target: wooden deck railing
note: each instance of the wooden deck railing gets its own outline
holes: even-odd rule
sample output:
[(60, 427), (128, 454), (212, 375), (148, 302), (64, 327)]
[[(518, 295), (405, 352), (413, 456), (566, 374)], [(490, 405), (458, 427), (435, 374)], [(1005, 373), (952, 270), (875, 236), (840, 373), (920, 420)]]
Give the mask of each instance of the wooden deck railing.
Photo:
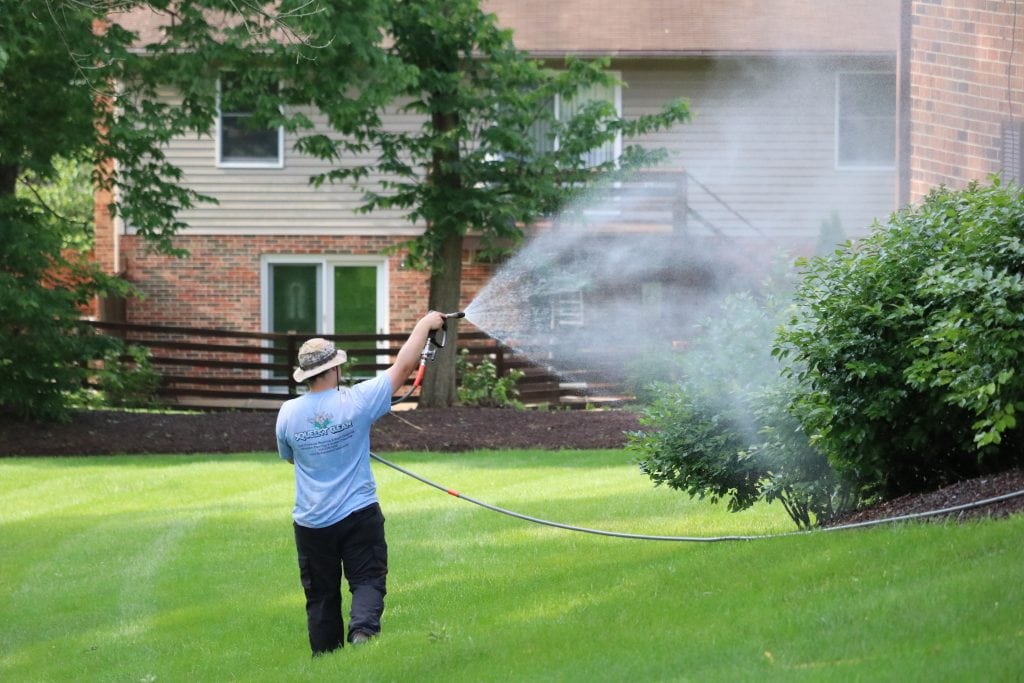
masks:
[[(287, 398), (297, 396), (299, 387), (291, 377), (298, 348), (310, 334), (241, 332), (228, 330), (89, 321), (98, 330), (121, 338), (127, 343), (148, 349), (152, 365), (162, 380), (156, 398), (160, 404), (203, 409), (229, 409), (274, 410)], [(528, 405), (550, 404), (571, 407), (584, 405), (588, 402), (587, 390), (577, 382), (569, 386), (552, 373), (522, 357), (485, 334), (478, 332), (459, 332), (458, 351), (465, 349), (472, 364), (487, 356), (494, 362), (499, 376), (505, 376), (514, 368), (525, 373), (518, 385), (521, 400)], [(330, 339), (347, 352), (351, 360), (345, 367), (348, 380), (367, 377), (390, 366), (407, 335), (326, 335), (319, 335)], [(416, 402), (415, 392), (407, 401)]]

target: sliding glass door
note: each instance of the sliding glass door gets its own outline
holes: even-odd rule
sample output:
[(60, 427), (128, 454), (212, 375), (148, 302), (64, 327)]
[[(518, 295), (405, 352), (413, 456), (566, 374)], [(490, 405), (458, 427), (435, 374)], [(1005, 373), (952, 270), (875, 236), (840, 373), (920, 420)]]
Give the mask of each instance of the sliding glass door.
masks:
[[(304, 337), (320, 334), (384, 334), (387, 329), (386, 262), (382, 260), (369, 261), (321, 257), (295, 257), (282, 256), (264, 258), (264, 328), (276, 333), (296, 333)], [(376, 363), (376, 354), (366, 352), (375, 347), (372, 341), (349, 345), (348, 377), (357, 379), (372, 376), (373, 370), (351, 370), (355, 365)], [(294, 358), (287, 361), (292, 364), (296, 362)], [(283, 358), (274, 362), (285, 362)]]

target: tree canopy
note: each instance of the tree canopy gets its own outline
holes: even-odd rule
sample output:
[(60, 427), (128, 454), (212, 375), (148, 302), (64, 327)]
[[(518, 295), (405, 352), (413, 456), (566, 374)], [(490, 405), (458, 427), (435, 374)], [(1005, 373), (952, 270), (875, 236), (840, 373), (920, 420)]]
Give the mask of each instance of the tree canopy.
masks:
[[(66, 395), (80, 387), (88, 372), (87, 363), (116, 347), (115, 339), (94, 334), (78, 325), (82, 310), (96, 295), (129, 292), (128, 283), (105, 273), (76, 249), (69, 249), (82, 234), (83, 221), (61, 210), (45, 192), (17, 193), (19, 182), (30, 191), (56, 179), (63, 165), (96, 169), (90, 175), (94, 185), (108, 190), (119, 199), (111, 208), (161, 251), (177, 253), (171, 240), (183, 226), (177, 213), (202, 201), (213, 201), (180, 184), (181, 170), (166, 161), (164, 149), (169, 140), (184, 133), (209, 132), (216, 119), (216, 97), (209, 74), (218, 62), (241, 62), (243, 54), (253, 55), (260, 42), (250, 29), (230, 31), (206, 20), (211, 9), (230, 10), (235, 2), (173, 2), (140, 3), (121, 0), (53, 0), (43, 3), (0, 0), (0, 150), (0, 349), (0, 406), (23, 416), (58, 420), (66, 415)], [(122, 12), (144, 6), (174, 17), (164, 42), (150, 50), (138, 51), (138, 36), (115, 22)], [(236, 16), (251, 27), (278, 21), (253, 5), (239, 2)], [(183, 93), (179, 103), (162, 96), (169, 85)]]

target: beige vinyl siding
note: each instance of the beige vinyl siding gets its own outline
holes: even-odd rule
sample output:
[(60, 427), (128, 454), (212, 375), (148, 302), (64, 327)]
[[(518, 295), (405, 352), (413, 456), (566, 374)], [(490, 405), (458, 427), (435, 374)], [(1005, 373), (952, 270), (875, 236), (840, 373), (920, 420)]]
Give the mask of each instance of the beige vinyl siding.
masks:
[[(688, 191), (689, 204), (729, 235), (750, 237), (760, 231), (780, 240), (816, 240), (822, 222), (836, 212), (848, 237), (865, 234), (874, 219), (885, 219), (895, 208), (896, 169), (836, 169), (836, 72), (843, 71), (893, 70), (893, 61), (882, 58), (853, 58), (793, 57), (789, 58), (733, 57), (616, 63), (628, 85), (623, 91), (623, 110), (626, 117), (652, 111), (673, 97), (688, 97), (693, 119), (669, 132), (648, 136), (643, 143), (671, 150), (673, 166), (684, 168), (754, 226), (752, 230), (691, 182)], [(705, 230), (692, 223), (695, 232)]]
[[(640, 140), (645, 145), (668, 148), (672, 155), (670, 166), (683, 168), (727, 203), (728, 209), (690, 182), (687, 201), (727, 236), (755, 237), (762, 233), (780, 241), (814, 241), (822, 224), (836, 212), (848, 237), (863, 235), (875, 219), (883, 220), (895, 209), (896, 169), (838, 169), (836, 162), (836, 74), (841, 71), (894, 70), (893, 59), (874, 57), (737, 57), (616, 60), (611, 67), (623, 76), (622, 111), (626, 117), (652, 112), (675, 97), (689, 98), (693, 121)], [(185, 233), (350, 234), (413, 234), (420, 231), (395, 211), (360, 214), (361, 194), (346, 183), (313, 187), (308, 179), (329, 166), (293, 152), (294, 137), (285, 135), (284, 169), (217, 168), (213, 137), (180, 139), (169, 149), (169, 158), (185, 171), (185, 181), (199, 192), (217, 197), (220, 205), (203, 205), (180, 216), (191, 226)], [(394, 110), (384, 119), (387, 126), (412, 130), (421, 125), (417, 117)], [(368, 163), (375, 157), (371, 151), (351, 163)], [(697, 222), (690, 222), (695, 234), (707, 233)], [(737, 211), (754, 229), (731, 213)]]
[[(179, 215), (190, 226), (182, 234), (251, 233), (318, 234), (417, 234), (421, 229), (411, 224), (397, 211), (378, 211), (368, 214), (357, 213), (363, 196), (348, 183), (325, 184), (318, 188), (309, 183), (309, 178), (333, 167), (327, 163), (299, 154), (293, 148), (297, 137), (286, 134), (284, 138), (284, 168), (245, 168), (217, 167), (214, 136), (177, 139), (168, 151), (168, 159), (183, 169), (185, 183), (198, 192), (217, 198), (218, 204), (203, 204)], [(412, 116), (391, 112), (384, 118), (386, 125), (396, 128), (414, 128), (420, 123)], [(376, 158), (371, 152), (345, 160), (353, 165), (370, 163)], [(372, 175), (363, 181), (369, 187), (376, 187), (381, 177)], [(327, 129), (321, 116), (310, 116), (322, 131)]]

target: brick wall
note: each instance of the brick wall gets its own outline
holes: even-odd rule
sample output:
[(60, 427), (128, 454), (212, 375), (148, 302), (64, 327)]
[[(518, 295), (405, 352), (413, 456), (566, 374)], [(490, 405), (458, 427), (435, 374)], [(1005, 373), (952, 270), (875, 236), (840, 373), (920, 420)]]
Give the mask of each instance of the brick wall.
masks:
[(1024, 15), (1024, 7), (1011, 0), (913, 0), (910, 5), (909, 49), (904, 48), (910, 64), (909, 200), (918, 202), (932, 187), (942, 184), (959, 189), (974, 179), (984, 180), (1001, 169), (1002, 126), (1007, 119), (1024, 119)]
[[(115, 232), (114, 221), (108, 208), (112, 200), (112, 193), (106, 190), (97, 190), (94, 195), (94, 216), (95, 234), (94, 261), (108, 274), (116, 274), (118, 267), (115, 256)], [(110, 165), (109, 161), (99, 172), (106, 173)]]
[[(145, 295), (143, 299), (133, 299), (128, 306), (128, 323), (229, 329), (240, 331), (261, 331), (261, 306), (260, 259), (263, 254), (328, 255), (379, 255), (405, 238), (382, 236), (195, 235), (175, 238), (175, 245), (189, 251), (190, 257), (182, 259), (148, 253), (142, 239), (135, 236), (121, 236), (122, 266), (128, 279)], [(405, 333), (427, 309), (429, 279), (425, 273), (400, 267), (404, 251), (388, 255), (389, 313), (392, 332)], [(468, 253), (463, 273), (464, 309), (489, 277), (490, 266), (475, 263)]]

